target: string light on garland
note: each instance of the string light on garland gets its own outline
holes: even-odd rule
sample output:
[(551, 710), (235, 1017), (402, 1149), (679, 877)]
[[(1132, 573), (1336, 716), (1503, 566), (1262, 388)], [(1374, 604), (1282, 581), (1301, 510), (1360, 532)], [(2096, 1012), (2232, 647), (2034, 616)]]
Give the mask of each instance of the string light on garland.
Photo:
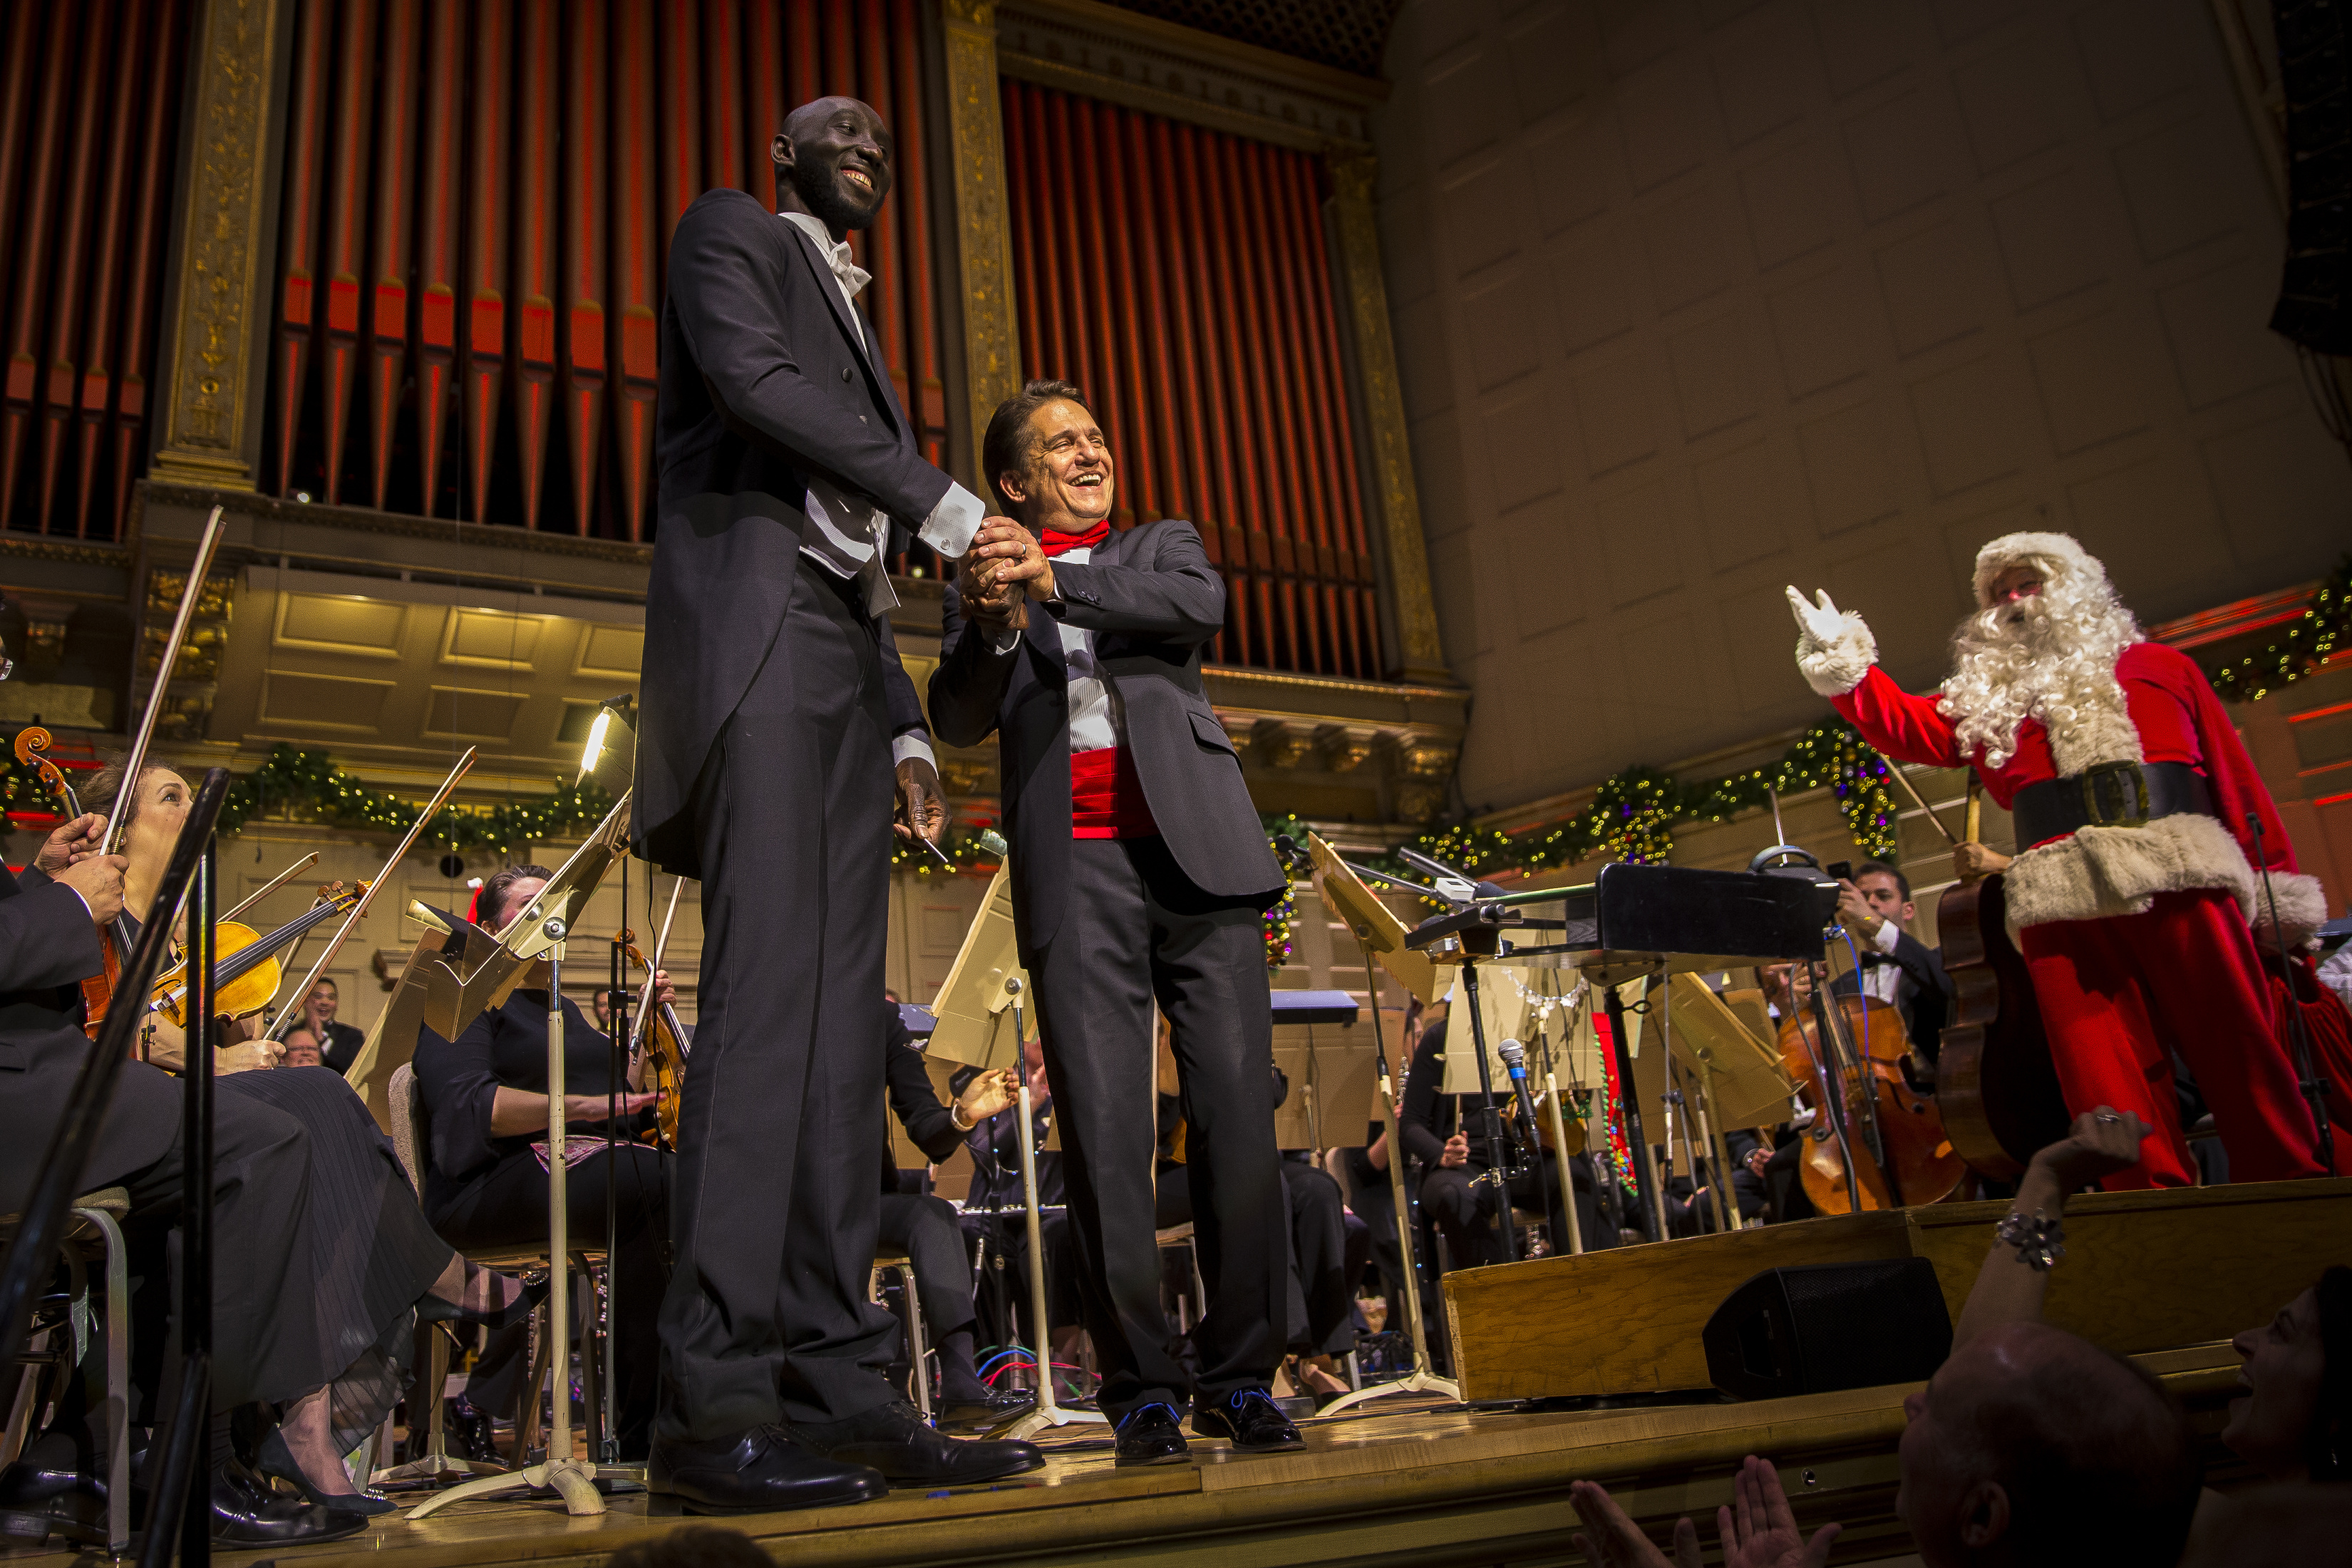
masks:
[[(1281, 898), (1265, 910), (1263, 918), (1265, 959), (1268, 971), (1280, 970), (1294, 955), (1293, 933), (1297, 913), (1295, 888), (1286, 883)], [(1294, 816), (1261, 816), (1260, 821), (1271, 848), (1277, 837), (1286, 837), (1302, 851), (1306, 848), (1310, 825)]]
[(944, 867), (931, 853), (893, 835), (889, 863), (893, 869), (910, 869), (920, 878), (941, 878), (972, 872), (992, 873), (1000, 858), (982, 847), (979, 829), (950, 825), (938, 847), (950, 864)]
[(2253, 701), (2263, 699), (2277, 687), (2291, 684), (2317, 670), (2347, 644), (2347, 633), (2352, 633), (2352, 554), (2347, 554), (2314, 593), (2302, 614), (2277, 641), (2229, 665), (2207, 668), (2206, 672), (2218, 695), (2228, 701)]

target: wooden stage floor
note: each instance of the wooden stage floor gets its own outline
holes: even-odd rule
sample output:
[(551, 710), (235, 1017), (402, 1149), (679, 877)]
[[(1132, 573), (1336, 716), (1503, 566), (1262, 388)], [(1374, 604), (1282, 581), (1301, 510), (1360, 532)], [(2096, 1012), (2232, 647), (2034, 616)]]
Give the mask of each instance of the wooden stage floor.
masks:
[[(1289, 1455), (1236, 1459), (1219, 1443), (1195, 1440), (1193, 1460), (1181, 1466), (1118, 1471), (1102, 1447), (1061, 1447), (1043, 1471), (991, 1487), (932, 1493), (908, 1489), (862, 1506), (718, 1521), (752, 1535), (777, 1561), (813, 1565), (1129, 1563), (1239, 1568), (1333, 1564), (1537, 1564), (1577, 1563), (1567, 1489), (1573, 1479), (1599, 1479), (1661, 1540), (1679, 1513), (1696, 1516), (1711, 1550), (1713, 1512), (1742, 1456), (1754, 1451), (1774, 1459), (1807, 1527), (1836, 1518), (1847, 1525), (1834, 1561), (1860, 1564), (1908, 1558), (1913, 1546), (1892, 1512), (1905, 1385), (1748, 1404), (1675, 1405), (1572, 1412), (1476, 1411), (1410, 1398), (1306, 1426), (1307, 1448)], [(552, 1500), (462, 1503), (418, 1524), (391, 1514), (362, 1535), (318, 1548), (220, 1557), (230, 1564), (367, 1563), (388, 1568), (562, 1562), (587, 1566), (625, 1545), (696, 1520), (646, 1517), (643, 1494), (615, 1498), (604, 1516), (572, 1520)], [(2185, 1397), (2210, 1438), (2238, 1363), (2223, 1343), (2142, 1356)], [(68, 1554), (8, 1554), (8, 1568), (68, 1568)]]

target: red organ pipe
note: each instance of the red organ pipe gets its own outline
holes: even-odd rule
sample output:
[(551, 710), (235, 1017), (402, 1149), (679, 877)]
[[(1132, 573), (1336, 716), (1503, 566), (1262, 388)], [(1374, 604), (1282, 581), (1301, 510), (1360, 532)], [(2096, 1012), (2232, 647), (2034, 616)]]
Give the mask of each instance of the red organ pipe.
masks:
[(54, 294), (47, 311), (49, 336), (38, 469), (37, 514), (45, 527), (51, 511), (66, 430), (75, 402), (75, 330), (79, 322), (87, 263), (88, 223), (94, 193), (97, 116), (107, 97), (100, 86), (106, 55), (122, 50), (123, 40), (106, 37), (116, 8), (100, 1), (87, 5), (79, 71), (75, 89), (77, 107), (59, 223)]
[(152, 36), (158, 40), (142, 97), (144, 119), (140, 134), (140, 183), (135, 200), (136, 225), (129, 254), (132, 273), (121, 300), (123, 371), (116, 399), (111, 479), (112, 536), (122, 538), (134, 461), (142, 449), (152, 352), (156, 340), (160, 283), (168, 218), (170, 129), (177, 124), (180, 73), (174, 65), (186, 38), (189, 8), (184, 0), (168, 0), (166, 16)]
[[(701, 30), (702, 58), (698, 61), (704, 116), (705, 171), (709, 187), (753, 189), (746, 181), (743, 71), (748, 64), (743, 52), (743, 15), (735, 0), (704, 0)], [(666, 247), (669, 233), (666, 226), (662, 238)]]
[(376, 142), (374, 243), (368, 330), (371, 380), (370, 465), (372, 506), (383, 509), (404, 368), (407, 331), (416, 76), (419, 19), (416, 0), (386, 0), (381, 51), (381, 104)]
[(325, 345), (322, 367), (325, 400), (325, 500), (341, 500), (344, 439), (360, 363), (364, 225), (362, 206), (371, 130), (376, 29), (375, 0), (352, 0), (343, 11), (334, 101), (339, 110), (329, 178), (331, 194), (326, 237)]
[[(99, 458), (112, 400), (114, 346), (120, 325), (117, 290), (124, 262), (125, 200), (133, 141), (128, 134), (110, 137), (108, 166), (98, 217), (99, 227), (82, 357), (75, 372), (79, 412), (75, 472), (74, 531), (77, 538), (87, 537)], [(114, 105), (126, 106), (137, 101), (141, 61), (145, 50), (117, 47), (112, 52), (116, 74), (110, 98)], [(154, 0), (129, 0), (121, 38), (145, 40), (153, 37)]]
[[(858, 93), (853, 16), (849, 0), (823, 0), (823, 45), (820, 95), (856, 97)], [(797, 0), (802, 6), (814, 10), (818, 0)], [(795, 101), (805, 102), (805, 97)]]
[(699, 128), (695, 96), (674, 79), (679, 68), (695, 61), (692, 0), (665, 0), (663, 146), (687, 150), (664, 158), (662, 199), (656, 204), (652, 166), (656, 107), (653, 0), (622, 0), (623, 21), (614, 64), (615, 132), (612, 236), (614, 316), (611, 351), (619, 370), (614, 410), (622, 510), (629, 540), (641, 541), (650, 485), (657, 376), (656, 356), (657, 332), (656, 252), (684, 204), (675, 198), (699, 192), (693, 149)]
[[(59, 128), (68, 94), (53, 75), (36, 84), (36, 128), (32, 136), (22, 205), (16, 214), (15, 247), (21, 258), (9, 299), (9, 338), (5, 385), (0, 385), (0, 504), (14, 503), (27, 428), (35, 417), (40, 393), (37, 335), (44, 296), (53, 270), (44, 265), (55, 239), (53, 228)], [(71, 47), (76, 7), (49, 7), (52, 23), (44, 54), (49, 59), (66, 58)]]
[[(900, 312), (899, 216), (904, 205), (903, 195), (887, 200), (860, 242), (870, 280), (857, 303), (865, 310), (879, 346), (879, 359), (893, 384), (902, 407), (909, 406), (909, 384), (906, 371), (906, 333)], [(859, 78), (856, 94), (878, 112), (885, 125), (896, 129), (881, 29), (883, 13), (876, 0), (865, 0), (857, 8)], [(893, 134), (895, 186), (895, 148), (899, 136)]]
[(468, 219), (463, 398), (466, 498), (471, 505), (459, 515), (479, 521), (487, 516), (507, 353), (510, 132), (514, 32), (510, 0), (478, 0), (475, 17), (470, 153), (467, 191)]
[(788, 44), (784, 52), (789, 87), (784, 102), (785, 110), (811, 101), (821, 95), (819, 71), (821, 58), (817, 0), (785, 0), (783, 6), (787, 18)]
[[(660, 0), (660, 244), (666, 246), (679, 214), (703, 190), (699, 87), (701, 80), (697, 0)], [(656, 54), (648, 0), (621, 0), (622, 26), (613, 89), (622, 126), (616, 146), (615, 177), (628, 187), (635, 161), (650, 154), (632, 145), (632, 124), (649, 133), (654, 117), (655, 90), (652, 74)], [(616, 188), (614, 200), (625, 214), (632, 205), (629, 193)], [(615, 245), (632, 245), (625, 216)]]
[[(1008, 137), (1005, 165), (1007, 208), (1024, 379), (1036, 378), (1047, 374), (1044, 320), (1037, 294), (1042, 266), (1035, 256), (1031, 229), (1039, 205), (1028, 179), (1026, 159), (1013, 154), (1020, 142)], [(1009, 128), (1018, 123), (1024, 101), (1020, 84), (1007, 78), (1002, 84), (1003, 122)]]
[(282, 258), (273, 369), (279, 416), (274, 443), (276, 485), (281, 493), (290, 490), (296, 436), (313, 339), (318, 300), (316, 250), (320, 190), (325, 153), (327, 66), (332, 45), (333, 14), (325, 5), (302, 5), (298, 22), (285, 156), (286, 184), (281, 212)]
[(567, 179), (563, 230), (564, 329), (561, 344), (575, 530), (585, 535), (595, 498), (599, 441), (607, 384), (606, 319), (607, 241), (610, 215), (607, 178), (609, 106), (605, 95), (608, 58), (605, 7), (593, 3), (576, 6), (570, 19), (570, 71), (562, 163)]
[(418, 214), (415, 408), (420, 470), (420, 509), (426, 517), (435, 514), (449, 405), (457, 395), (458, 180), (459, 99), (463, 86), (464, 22), (462, 0), (429, 0), (427, 57)]
[(932, 239), (926, 177), (924, 100), (918, 47), (921, 34), (913, 0), (891, 0), (888, 37), (897, 42), (891, 52), (895, 68), (893, 128), (900, 147), (897, 204), (906, 228), (904, 269), (911, 306), (913, 356), (908, 367), (916, 395), (908, 409), (933, 461), (940, 461), (948, 426), (936, 286), (931, 265)]
[(515, 385), (524, 527), (539, 527), (545, 488), (546, 449), (555, 405), (554, 384), (557, 368), (556, 230), (558, 9), (564, 0), (523, 0), (517, 53), (521, 75), (516, 125), (516, 192), (512, 296), (516, 300), (509, 361)]
[[(748, 74), (748, 110), (745, 129), (747, 189), (774, 210), (776, 206), (771, 144), (788, 109), (784, 80), (785, 58), (782, 16), (776, 5), (754, 4), (746, 14), (742, 63)], [(714, 9), (732, 9), (734, 0), (710, 0)]]

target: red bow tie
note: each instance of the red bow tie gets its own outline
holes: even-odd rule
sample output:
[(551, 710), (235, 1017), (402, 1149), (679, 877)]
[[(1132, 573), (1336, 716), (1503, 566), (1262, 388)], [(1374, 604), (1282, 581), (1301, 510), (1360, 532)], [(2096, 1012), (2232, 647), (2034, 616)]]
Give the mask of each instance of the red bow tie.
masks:
[(1051, 558), (1075, 549), (1091, 549), (1105, 542), (1111, 529), (1107, 519), (1083, 531), (1073, 533), (1045, 529), (1040, 535), (1040, 543), (1044, 554)]

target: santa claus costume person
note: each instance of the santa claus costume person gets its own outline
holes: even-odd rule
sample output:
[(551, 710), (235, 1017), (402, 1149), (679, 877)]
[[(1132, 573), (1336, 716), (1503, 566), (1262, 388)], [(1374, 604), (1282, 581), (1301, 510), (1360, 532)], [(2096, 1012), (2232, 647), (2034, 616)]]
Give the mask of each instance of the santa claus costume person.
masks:
[(2290, 949), (2308, 940), (2326, 917), (2325, 893), (2315, 879), (2298, 874), (2287, 837), (2238, 734), (2201, 671), (2178, 649), (2145, 639), (2097, 562), (2067, 534), (2019, 532), (1991, 541), (1977, 555), (1973, 611), (1954, 631), (1954, 668), (1936, 697), (1908, 694), (1877, 667), (1874, 639), (1861, 616), (1787, 590), (1801, 630), (1796, 657), (1802, 676), (1888, 758), (1928, 766), (1973, 765), (1996, 802), (2012, 812), (2022, 852), (2005, 869), (2009, 919), (2029, 965), (2068, 1110), (2078, 1115), (2104, 1104), (2155, 1126), (2139, 1165), (2105, 1179), (2107, 1188), (2192, 1184), (2197, 1177), (2178, 1117), (2170, 1050), (2187, 1063), (2210, 1107), (2237, 1181), (2326, 1175), (2294, 1066), (2275, 1035), (2254, 936), (2272, 942), (2249, 812), (2262, 823), (2261, 847)]

